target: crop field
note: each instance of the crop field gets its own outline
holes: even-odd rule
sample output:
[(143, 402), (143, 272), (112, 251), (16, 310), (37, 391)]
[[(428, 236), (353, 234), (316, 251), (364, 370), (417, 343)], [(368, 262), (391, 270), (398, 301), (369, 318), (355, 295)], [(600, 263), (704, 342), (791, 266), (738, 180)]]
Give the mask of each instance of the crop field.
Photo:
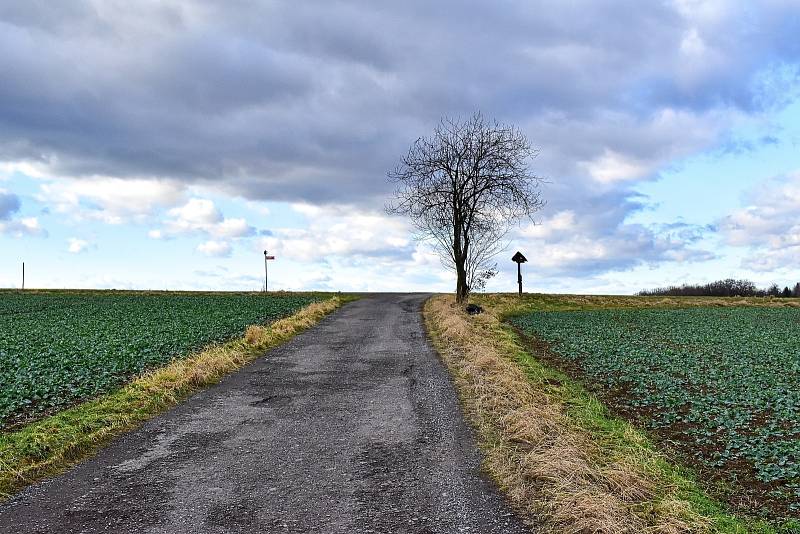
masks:
[(578, 375), (619, 413), (633, 418), (668, 440), (677, 449), (692, 458), (704, 470), (734, 484), (736, 493), (731, 500), (744, 504), (752, 500), (779, 513), (796, 517), (800, 509), (800, 324), (800, 310), (792, 308), (728, 307), (677, 309), (614, 309), (525, 313), (509, 320), (525, 334), (546, 343), (547, 353), (568, 373)]
[(195, 293), (65, 292), (0, 292), (0, 428), (63, 407), (112, 389), (147, 369), (164, 364), (203, 346), (241, 336), (248, 325), (270, 322), (293, 313), (319, 298), (308, 295), (266, 295), (254, 293)]

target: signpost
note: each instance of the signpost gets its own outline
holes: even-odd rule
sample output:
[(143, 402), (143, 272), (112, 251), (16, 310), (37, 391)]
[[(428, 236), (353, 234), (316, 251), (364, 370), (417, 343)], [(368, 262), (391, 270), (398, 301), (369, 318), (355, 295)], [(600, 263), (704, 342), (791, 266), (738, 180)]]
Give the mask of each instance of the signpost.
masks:
[(521, 263), (527, 262), (527, 260), (521, 252), (517, 251), (511, 259), (518, 265), (518, 285), (519, 295), (522, 296), (522, 282), (521, 267)]
[(265, 272), (265, 294), (268, 290), (268, 260), (275, 260), (275, 256), (269, 256), (267, 250), (264, 250)]

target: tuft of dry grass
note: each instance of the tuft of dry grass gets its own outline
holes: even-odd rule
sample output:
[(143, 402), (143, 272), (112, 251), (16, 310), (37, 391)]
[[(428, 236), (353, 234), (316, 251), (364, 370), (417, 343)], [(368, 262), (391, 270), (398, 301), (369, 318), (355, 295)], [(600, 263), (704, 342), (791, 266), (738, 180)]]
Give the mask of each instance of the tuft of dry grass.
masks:
[[(634, 449), (624, 453), (606, 447), (595, 435), (577, 425), (568, 414), (569, 408), (558, 396), (550, 394), (533, 379), (508, 354), (519, 349), (502, 326), (499, 315), (489, 306), (484, 314), (470, 317), (461, 310), (450, 296), (435, 296), (424, 307), (426, 323), (434, 343), (453, 375), (466, 412), (480, 434), (485, 454), (485, 467), (506, 493), (514, 506), (539, 532), (589, 534), (709, 532), (713, 523), (678, 495), (677, 489), (658, 477), (651, 455), (654, 451), (638, 452)], [(640, 438), (631, 429), (633, 442)], [(580, 306), (581, 301), (568, 303)]]
[(335, 297), (308, 305), (295, 314), (268, 325), (253, 325), (248, 328), (243, 338), (209, 347), (193, 355), (145, 373), (117, 391), (99, 397), (11, 432), (0, 433), (0, 500), (37, 480), (58, 472), (94, 453), (101, 445), (113, 437), (133, 428), (147, 419), (173, 406), (192, 393), (214, 383), (253, 360), (265, 351), (278, 345), (311, 326), (343, 304), (347, 299)]

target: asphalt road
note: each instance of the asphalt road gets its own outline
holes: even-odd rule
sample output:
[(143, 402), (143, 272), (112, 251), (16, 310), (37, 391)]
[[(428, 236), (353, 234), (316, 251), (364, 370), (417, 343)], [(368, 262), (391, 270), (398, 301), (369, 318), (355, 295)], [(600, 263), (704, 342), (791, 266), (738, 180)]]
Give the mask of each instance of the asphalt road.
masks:
[(0, 507), (0, 533), (229, 533), (285, 532), (354, 533), (528, 533), (489, 480), (479, 471), (480, 457), (473, 435), (463, 418), (448, 374), (426, 339), (420, 311), (425, 295), (370, 295), (343, 308), (283, 346), (134, 431), (115, 440), (96, 456), (62, 475), (30, 487)]

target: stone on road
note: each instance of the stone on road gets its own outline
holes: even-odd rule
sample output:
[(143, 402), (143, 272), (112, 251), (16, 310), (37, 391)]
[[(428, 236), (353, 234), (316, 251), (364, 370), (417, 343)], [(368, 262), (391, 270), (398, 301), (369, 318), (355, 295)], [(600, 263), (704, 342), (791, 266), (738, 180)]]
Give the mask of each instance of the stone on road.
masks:
[(170, 411), (118, 438), (94, 457), (58, 477), (33, 485), (0, 506), (0, 533), (104, 532), (125, 533), (302, 533), (517, 533), (528, 532), (480, 468), (481, 456), (461, 413), (448, 373), (427, 341), (420, 312), (425, 295), (370, 295), (345, 306), (309, 330)]

